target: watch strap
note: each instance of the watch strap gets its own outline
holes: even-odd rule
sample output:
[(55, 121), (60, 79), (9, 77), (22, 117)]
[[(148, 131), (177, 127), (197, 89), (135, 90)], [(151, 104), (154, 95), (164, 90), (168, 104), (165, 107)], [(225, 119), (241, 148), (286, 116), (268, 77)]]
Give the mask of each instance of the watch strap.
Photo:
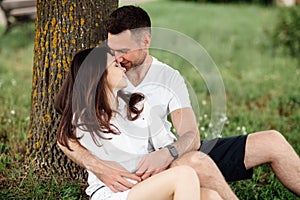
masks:
[(174, 160), (178, 158), (179, 155), (177, 150), (175, 146), (171, 145), (167, 145), (166, 147), (169, 151), (171, 155), (174, 159)]

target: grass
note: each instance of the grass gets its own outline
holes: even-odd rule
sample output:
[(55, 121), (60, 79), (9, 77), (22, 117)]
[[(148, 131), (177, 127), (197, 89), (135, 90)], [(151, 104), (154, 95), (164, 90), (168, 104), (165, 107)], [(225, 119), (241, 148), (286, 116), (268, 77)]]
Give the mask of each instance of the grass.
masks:
[[(254, 5), (221, 5), (160, 1), (151, 3), (142, 4), (143, 8), (149, 12), (153, 22), (153, 26), (173, 29), (190, 36), (203, 46), (217, 65), (223, 79), (226, 90), (227, 106), (227, 116), (222, 135), (226, 136), (243, 134), (266, 129), (275, 129), (281, 131), (299, 155), (300, 152), (300, 127), (299, 123), (300, 119), (300, 84), (299, 79), (300, 67), (296, 60), (287, 55), (276, 53), (268, 35), (275, 23), (278, 9), (274, 7), (262, 7)], [(0, 154), (0, 199), (88, 199), (83, 193), (83, 188), (74, 182), (62, 181), (57, 181), (57, 177), (49, 177), (44, 180), (36, 180), (33, 172), (29, 169), (25, 169), (22, 165), (24, 151), (26, 143), (26, 134), (29, 122), (30, 106), (31, 78), (33, 55), (33, 38), (27, 30), (33, 30), (33, 23), (26, 27), (16, 27), (8, 35), (0, 37)], [(268, 166), (256, 168), (253, 180), (242, 181), (230, 184), (240, 199), (298, 199), (282, 186)], [(171, 53), (158, 51), (152, 53), (180, 71), (193, 87), (200, 104), (199, 127), (201, 132), (204, 136), (210, 124), (210, 100), (204, 83), (201, 77), (195, 76), (195, 72), (188, 62)], [(1, 33), (5, 28), (0, 26)]]

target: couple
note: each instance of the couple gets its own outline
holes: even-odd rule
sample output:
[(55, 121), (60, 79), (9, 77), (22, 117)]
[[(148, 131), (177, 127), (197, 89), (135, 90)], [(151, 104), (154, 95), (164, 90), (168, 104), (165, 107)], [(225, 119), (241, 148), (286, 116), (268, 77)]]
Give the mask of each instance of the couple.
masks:
[[(118, 9), (111, 14), (107, 23), (108, 39), (107, 44), (114, 59), (108, 54), (103, 59), (97, 58), (101, 64), (83, 64), (80, 69), (87, 73), (84, 77), (95, 76), (95, 72), (91, 73), (83, 68), (89, 65), (99, 67), (98, 78), (104, 84), (98, 84), (97, 79), (80, 79), (75, 81), (76, 69), (71, 70), (65, 82), (56, 99), (56, 106), (62, 115), (62, 119), (58, 132), (58, 143), (60, 147), (69, 158), (89, 171), (89, 185), (87, 192), (94, 199), (107, 193), (113, 196), (121, 195), (123, 199), (147, 199), (145, 195), (139, 196), (145, 191), (149, 191), (150, 199), (156, 199), (154, 195), (167, 195), (156, 198), (167, 199), (180, 198), (180, 189), (188, 188), (187, 192), (184, 192), (184, 199), (194, 199), (185, 195), (197, 194), (200, 199), (200, 193), (203, 199), (238, 199), (232, 191), (226, 181), (233, 181), (251, 178), (252, 174), (252, 168), (265, 163), (269, 163), (280, 181), (293, 192), (300, 196), (300, 160), (298, 155), (279, 132), (270, 130), (237, 137), (219, 138), (211, 151), (207, 155), (201, 152), (211, 141), (200, 141), (196, 120), (190, 105), (187, 90), (183, 80), (178, 72), (158, 61), (149, 55), (149, 48), (151, 41), (151, 22), (149, 16), (143, 9), (133, 6), (125, 6)], [(170, 114), (173, 125), (179, 137), (175, 142), (166, 136), (168, 142), (156, 146), (156, 138), (151, 142), (142, 140), (140, 146), (128, 145), (125, 149), (121, 149), (122, 145), (131, 144), (129, 140), (134, 134), (115, 124), (116, 119), (131, 120), (126, 124), (142, 123), (143, 115), (147, 116), (147, 104), (154, 107), (154, 112), (161, 120), (166, 133), (161, 135), (168, 135), (170, 126), (167, 120), (167, 115)], [(112, 151), (115, 146), (115, 153), (122, 150), (138, 157), (135, 163), (126, 165), (125, 159), (116, 160), (120, 155), (103, 160), (98, 154), (105, 153), (105, 147), (109, 142)], [(124, 75), (120, 80), (114, 80), (115, 75), (109, 76), (109, 68), (119, 63), (122, 67), (114, 67), (110, 69), (119, 69), (120, 73), (125, 67), (128, 80), (128, 86), (125, 85)], [(74, 58), (71, 68), (80, 66), (80, 60), (84, 63), (95, 59), (85, 58), (80, 51)], [(84, 92), (85, 96), (73, 92), (73, 82), (75, 87), (78, 83), (79, 89)], [(147, 142), (147, 148), (152, 146), (155, 151), (145, 154)], [(196, 171), (198, 181), (193, 179)], [(123, 90), (117, 96), (116, 90)], [(125, 140), (118, 143), (118, 137)], [(118, 146), (112, 144), (116, 139)], [(187, 176), (192, 180), (183, 180)], [(133, 100), (128, 97), (132, 93)], [(101, 95), (106, 90), (110, 92)], [(162, 180), (166, 181), (161, 187)], [(135, 185), (134, 180), (140, 183)], [(107, 71), (103, 69), (108, 65)], [(137, 31), (140, 27), (143, 31)], [(195, 190), (195, 186), (201, 187)], [(134, 141), (135, 145), (140, 143)], [(83, 56), (79, 60), (78, 56)], [(126, 139), (126, 135), (131, 137)], [(138, 154), (134, 150), (139, 150)], [(129, 134), (121, 134), (125, 132)]]

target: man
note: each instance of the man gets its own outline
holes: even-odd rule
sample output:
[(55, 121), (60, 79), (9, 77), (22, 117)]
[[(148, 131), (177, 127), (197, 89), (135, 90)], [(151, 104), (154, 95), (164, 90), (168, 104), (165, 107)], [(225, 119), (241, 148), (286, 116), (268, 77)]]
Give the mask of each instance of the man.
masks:
[[(272, 130), (249, 134), (248, 136), (242, 136), (218, 139), (211, 141), (200, 141), (196, 120), (192, 109), (189, 102), (173, 106), (172, 102), (169, 104), (163, 102), (159, 102), (163, 108), (160, 112), (162, 120), (166, 122), (166, 116), (170, 114), (173, 125), (179, 137), (174, 143), (167, 147), (148, 154), (141, 160), (135, 174), (129, 173), (120, 166), (96, 158), (77, 143), (73, 141), (68, 141), (72, 151), (59, 144), (60, 147), (68, 157), (81, 166), (92, 172), (113, 191), (124, 191), (134, 186), (125, 179), (143, 180), (170, 167), (178, 165), (188, 165), (192, 167), (196, 170), (202, 187), (214, 190), (224, 199), (237, 199), (236, 195), (231, 190), (226, 181), (233, 181), (251, 178), (252, 174), (252, 168), (263, 163), (269, 163), (280, 181), (289, 189), (300, 196), (300, 161), (299, 157), (293, 149), (279, 132)], [(127, 69), (127, 76), (130, 83), (131, 87), (125, 89), (129, 91), (141, 89), (145, 96), (152, 100), (162, 93), (152, 88), (150, 91), (140, 87), (150, 79), (154, 79), (160, 72), (153, 73), (156, 64), (164, 65), (148, 54), (151, 41), (151, 22), (149, 16), (143, 9), (133, 6), (125, 6), (118, 9), (111, 14), (107, 24), (108, 38), (108, 45), (115, 56), (117, 62)], [(188, 96), (185, 85), (177, 81), (172, 84), (179, 84), (180, 89), (174, 89), (174, 96), (179, 97), (179, 102), (183, 102)], [(200, 151), (212, 144), (215, 144), (207, 156)], [(172, 77), (168, 79), (167, 72), (161, 72), (164, 75), (166, 83), (172, 83)], [(176, 74), (175, 70), (169, 72)], [(181, 82), (179, 74), (178, 80)], [(151, 97), (151, 92), (155, 94)]]

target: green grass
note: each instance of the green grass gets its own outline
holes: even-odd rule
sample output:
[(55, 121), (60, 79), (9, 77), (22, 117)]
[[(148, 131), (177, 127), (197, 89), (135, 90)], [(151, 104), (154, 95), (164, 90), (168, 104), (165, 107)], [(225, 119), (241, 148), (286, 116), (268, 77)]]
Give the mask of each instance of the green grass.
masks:
[[(223, 130), (223, 135), (237, 135), (267, 129), (275, 129), (282, 132), (298, 153), (300, 153), (300, 124), (300, 84), (299, 80), (300, 72), (300, 67), (296, 60), (290, 57), (277, 53), (270, 40), (268, 34), (276, 22), (278, 9), (274, 7), (263, 7), (251, 5), (221, 5), (160, 1), (141, 5), (149, 12), (153, 22), (153, 26), (174, 29), (191, 37), (204, 47), (217, 65), (225, 84), (227, 101), (227, 122)], [(86, 199), (82, 187), (73, 182), (57, 181), (57, 177), (49, 177), (44, 180), (36, 180), (34, 173), (30, 169), (24, 170), (22, 164), (26, 141), (26, 133), (29, 123), (32, 63), (33, 59), (33, 37), (28, 32), (28, 27), (16, 27), (8, 35), (0, 37), (0, 154), (0, 199)], [(242, 181), (230, 184), (240, 199), (296, 199), (296, 197), (281, 185), (268, 166), (263, 166), (256, 169), (253, 180)], [(184, 76), (191, 84), (197, 95), (200, 107), (199, 126), (201, 133), (205, 133), (208, 127), (210, 114), (209, 99), (203, 80), (197, 76), (187, 61), (167, 52), (155, 51), (153, 54), (182, 72)], [(0, 27), (1, 34), (5, 27)], [(33, 29), (32, 23), (29, 28)]]

